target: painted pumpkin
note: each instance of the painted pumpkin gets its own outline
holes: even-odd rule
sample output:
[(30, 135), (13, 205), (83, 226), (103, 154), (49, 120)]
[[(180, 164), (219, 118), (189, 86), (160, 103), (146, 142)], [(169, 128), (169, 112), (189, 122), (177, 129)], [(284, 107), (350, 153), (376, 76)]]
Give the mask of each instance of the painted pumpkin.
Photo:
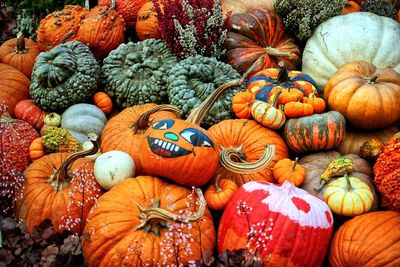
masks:
[[(294, 43), (294, 39), (286, 35), (281, 17), (269, 9), (256, 8), (247, 12), (238, 14), (234, 14), (228, 18), (231, 27), (224, 42), (226, 50), (227, 62), (241, 74), (246, 73), (248, 78), (262, 69), (276, 67), (281, 60), (289, 69), (295, 69), (301, 62), (300, 53), (300, 48)], [(252, 66), (249, 72), (246, 71)]]
[(340, 113), (336, 111), (331, 111), (321, 114), (316, 114), (309, 116), (298, 118), (294, 118), (287, 120), (284, 129), (284, 138), (290, 149), (297, 153), (318, 150), (326, 150), (338, 147), (344, 138), (346, 121)]
[(364, 214), (356, 217), (346, 222), (335, 232), (331, 245), (329, 255), (329, 265), (334, 267), (357, 266), (400, 266), (400, 213), (392, 211), (378, 211)]
[(323, 263), (329, 244), (331, 235), (333, 231), (333, 219), (331, 211), (325, 202), (288, 182), (286, 182), (279, 186), (268, 182), (259, 182), (251, 181), (239, 188), (228, 204), (221, 218), (218, 233), (218, 252), (220, 253), (227, 249), (232, 250), (242, 248), (259, 255), (264, 262), (264, 266), (319, 266)]
[(306, 172), (305, 168), (298, 163), (298, 158), (296, 157), (295, 161), (293, 161), (288, 158), (282, 159), (280, 160), (274, 165), (273, 170), (273, 175), (275, 179), (279, 184), (283, 184), (286, 180), (292, 183), (296, 186), (300, 186), (303, 182), (306, 174)]
[(288, 158), (288, 148), (280, 135), (273, 131), (264, 127), (253, 120), (239, 119), (234, 120), (225, 120), (209, 128), (208, 132), (215, 137), (217, 143), (224, 148), (231, 148), (237, 151), (239, 158), (237, 161), (246, 161), (250, 163), (253, 163), (259, 160), (263, 155), (265, 149), (265, 145), (275, 145), (275, 154), (272, 161), (264, 168), (257, 170), (251, 170), (246, 173), (235, 172), (221, 165), (217, 171), (217, 175), (219, 174), (226, 179), (232, 180), (239, 186), (250, 181), (274, 181), (273, 174), (273, 167), (279, 159)]
[(336, 110), (343, 114), (349, 124), (362, 129), (377, 129), (387, 127), (396, 122), (400, 117), (400, 105), (395, 100), (400, 98), (400, 74), (391, 68), (378, 69), (373, 65), (364, 61), (354, 61), (341, 66), (327, 84), (324, 91), (324, 96), (331, 110)]
[[(134, 179), (128, 178), (115, 186), (98, 199), (98, 204), (92, 210), (88, 217), (89, 221), (85, 228), (88, 238), (83, 238), (83, 254), (89, 267), (96, 266), (176, 266), (175, 264), (187, 265), (189, 260), (199, 260), (203, 257), (208, 263), (211, 259), (216, 241), (216, 233), (212, 216), (206, 205), (200, 189), (196, 189), (192, 192), (188, 189), (175, 184), (169, 184), (158, 178), (149, 176), (139, 176)], [(192, 204), (189, 208), (186, 204)]]

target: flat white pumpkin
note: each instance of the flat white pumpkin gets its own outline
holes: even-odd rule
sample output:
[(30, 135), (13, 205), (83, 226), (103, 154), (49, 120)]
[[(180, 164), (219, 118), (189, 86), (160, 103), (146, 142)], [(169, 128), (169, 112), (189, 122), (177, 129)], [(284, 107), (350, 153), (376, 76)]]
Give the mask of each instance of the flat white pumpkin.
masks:
[(112, 150), (101, 154), (96, 160), (94, 166), (94, 174), (97, 181), (105, 190), (110, 190), (113, 186), (117, 184), (121, 181), (125, 179), (130, 177), (134, 177), (135, 173), (135, 165), (133, 160), (130, 155), (124, 152), (116, 150)]
[(400, 24), (396, 21), (390, 18), (380, 16), (367, 12), (357, 12), (344, 15), (336, 16), (320, 24), (307, 42), (303, 54), (303, 60), (302, 71), (312, 77), (316, 82), (322, 91), (328, 81), (340, 66), (351, 61), (363, 60), (373, 64), (379, 68), (391, 67), (400, 73)]

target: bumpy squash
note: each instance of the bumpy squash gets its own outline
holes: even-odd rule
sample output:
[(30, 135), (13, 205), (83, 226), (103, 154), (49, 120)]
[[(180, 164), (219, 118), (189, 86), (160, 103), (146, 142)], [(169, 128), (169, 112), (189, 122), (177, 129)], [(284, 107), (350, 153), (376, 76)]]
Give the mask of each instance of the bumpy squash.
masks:
[(167, 84), (166, 79), (170, 70), (177, 62), (176, 56), (172, 54), (163, 41), (159, 40), (149, 39), (136, 43), (130, 42), (126, 44), (121, 44), (117, 49), (112, 51), (107, 58), (104, 59), (103, 70), (105, 78), (105, 90), (108, 95), (115, 100), (117, 105), (121, 107), (128, 107), (141, 104), (150, 103), (167, 103)]
[[(147, 2), (150, 0), (115, 0), (115, 8), (116, 12), (122, 16), (125, 22), (127, 27), (132, 28), (134, 28), (136, 23), (138, 12), (141, 7)], [(99, 0), (98, 3), (99, 6), (109, 6), (112, 2), (112, 0)]]
[(30, 94), (35, 103), (41, 107), (46, 111), (63, 111), (71, 105), (89, 100), (92, 94), (97, 88), (97, 84), (100, 74), (100, 67), (90, 50), (83, 44), (77, 41), (73, 41), (59, 45), (48, 52), (40, 53), (36, 60), (31, 79)]

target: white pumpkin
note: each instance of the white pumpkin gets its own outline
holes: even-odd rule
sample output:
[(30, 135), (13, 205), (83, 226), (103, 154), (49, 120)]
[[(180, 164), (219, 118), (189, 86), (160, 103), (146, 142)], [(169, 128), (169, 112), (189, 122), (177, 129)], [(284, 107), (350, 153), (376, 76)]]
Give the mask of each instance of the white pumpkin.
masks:
[(351, 61), (363, 60), (373, 64), (379, 68), (391, 67), (400, 73), (400, 24), (396, 21), (390, 18), (376, 15), (368, 12), (357, 12), (344, 15), (336, 16), (320, 24), (307, 42), (303, 54), (303, 59), (302, 72), (311, 76), (316, 82), (322, 91), (328, 81), (340, 66)]
[(94, 166), (94, 174), (97, 181), (105, 190), (110, 190), (113, 186), (117, 184), (121, 181), (127, 178), (135, 176), (135, 165), (133, 160), (130, 155), (124, 152), (116, 150), (112, 150), (101, 154), (96, 160)]

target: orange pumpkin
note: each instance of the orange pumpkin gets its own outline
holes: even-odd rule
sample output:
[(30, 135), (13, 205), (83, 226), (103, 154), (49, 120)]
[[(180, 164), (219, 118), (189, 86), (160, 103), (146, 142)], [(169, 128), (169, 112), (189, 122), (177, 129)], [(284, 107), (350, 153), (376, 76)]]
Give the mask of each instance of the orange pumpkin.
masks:
[(41, 52), (37, 45), (33, 41), (29, 39), (24, 37), (22, 33), (19, 33), (16, 38), (11, 39), (3, 43), (0, 47), (0, 62), (7, 64), (14, 67), (19, 70), (30, 79), (33, 68), (37, 55)]
[[(8, 111), (11, 116), (14, 117), (14, 109), (18, 102), (25, 99), (29, 99), (29, 94), (30, 80), (21, 72), (13, 67), (6, 64), (0, 63), (0, 103), (3, 102), (8, 106)], [(0, 114), (2, 114), (1, 110)]]
[(312, 105), (313, 109), (313, 113), (322, 113), (325, 111), (326, 105), (324, 98), (318, 97), (313, 93), (309, 94), (308, 97), (303, 97), (303, 103), (307, 103)]
[(139, 176), (134, 179), (128, 178), (119, 183), (99, 198), (98, 203), (92, 210), (88, 217), (89, 221), (85, 228), (87, 238), (83, 238), (83, 254), (89, 267), (96, 266), (177, 266), (178, 264), (187, 265), (189, 260), (198, 260), (202, 259), (209, 263), (211, 259), (216, 241), (216, 232), (212, 216), (206, 205), (200, 189), (196, 189), (192, 192), (188, 189), (175, 184), (170, 184), (158, 178), (149, 176)]
[[(127, 27), (132, 28), (134, 28), (137, 21), (138, 12), (143, 5), (147, 2), (152, 2), (149, 0), (115, 0), (115, 9), (123, 18), (125, 22)], [(98, 5), (101, 6), (110, 6), (113, 0), (98, 0)]]
[(227, 179), (220, 179), (221, 175), (218, 175), (216, 179), (215, 183), (210, 185), (205, 192), (205, 198), (209, 207), (214, 210), (223, 210), (237, 189), (238, 187), (234, 181)]
[(232, 99), (232, 109), (236, 116), (236, 117), (246, 119), (251, 118), (252, 114), (251, 113), (251, 109), (254, 99), (255, 101), (255, 96), (250, 92), (248, 91), (244, 91), (246, 92), (238, 92)]
[(280, 109), (276, 107), (278, 97), (278, 93), (271, 98), (273, 100), (271, 104), (259, 100), (255, 100), (251, 108), (251, 112), (253, 117), (257, 122), (266, 127), (270, 129), (279, 129), (283, 126), (286, 121), (286, 117), (284, 112)]
[(396, 102), (400, 97), (400, 74), (391, 68), (378, 69), (373, 65), (364, 61), (354, 61), (341, 66), (327, 84), (324, 91), (324, 97), (327, 102), (330, 109), (342, 113), (348, 123), (362, 129), (377, 129), (387, 127), (396, 122), (400, 117), (400, 105)]
[(296, 102), (290, 102), (285, 104), (284, 107), (284, 112), (287, 117), (297, 118), (299, 117), (303, 117), (312, 115), (314, 112), (313, 106), (311, 104), (305, 103), (301, 103), (300, 100)]
[(29, 155), (31, 160), (33, 161), (42, 157), (46, 154), (45, 149), (45, 147), (40, 136), (31, 142), (29, 149)]
[(354, 12), (359, 12), (361, 10), (361, 6), (355, 1), (347, 1), (347, 2), (341, 12), (342, 16), (343, 15)]
[(113, 104), (111, 98), (104, 92), (98, 92), (94, 94), (93, 99), (95, 105), (100, 109), (107, 115), (111, 113), (113, 106)]
[[(138, 14), (135, 29), (136, 27), (136, 33), (139, 40), (143, 40), (152, 38), (155, 39), (161, 39), (161, 33), (160, 33), (158, 21), (156, 11), (155, 11), (153, 3), (151, 1), (146, 3), (142, 6), (138, 12)], [(162, 11), (162, 4), (160, 4), (160, 7)]]
[(282, 159), (277, 162), (274, 166), (273, 171), (273, 175), (275, 179), (279, 184), (283, 184), (286, 180), (292, 183), (296, 186), (300, 186), (303, 182), (306, 174), (306, 169), (299, 164), (298, 163), (298, 158), (296, 157), (295, 161), (293, 161), (288, 158)]
[(47, 114), (30, 99), (26, 99), (17, 103), (14, 110), (16, 119), (20, 119), (23, 120), (27, 122), (37, 129), (41, 129), (44, 124), (44, 118)]

